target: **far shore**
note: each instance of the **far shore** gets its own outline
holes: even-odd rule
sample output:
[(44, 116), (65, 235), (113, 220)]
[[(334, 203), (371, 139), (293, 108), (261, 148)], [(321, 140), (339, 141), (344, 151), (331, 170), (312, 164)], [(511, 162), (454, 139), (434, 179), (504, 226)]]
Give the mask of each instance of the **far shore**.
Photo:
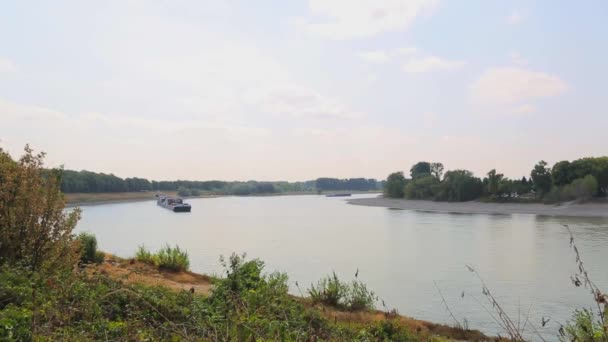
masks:
[[(118, 203), (156, 200), (155, 191), (145, 191), (141, 192), (127, 192), (105, 193), (65, 193), (67, 203), (69, 207), (94, 205)], [(247, 195), (244, 197), (288, 196), (301, 195), (318, 195), (317, 191), (302, 191), (298, 192), (283, 192)], [(204, 193), (199, 196), (191, 196), (185, 197), (185, 199), (200, 198), (209, 198), (231, 196), (235, 195), (211, 193)], [(346, 192), (354, 194), (374, 194), (380, 192), (368, 191), (324, 191), (321, 195), (332, 193), (337, 193)], [(178, 196), (176, 191), (165, 191), (159, 192), (169, 196)]]
[(379, 196), (374, 198), (351, 199), (346, 202), (353, 205), (377, 207), (382, 207), (394, 209), (440, 212), (481, 214), (529, 214), (545, 216), (584, 217), (591, 217), (608, 218), (608, 201), (580, 203), (564, 203), (556, 205), (547, 205), (539, 203), (487, 203), (475, 201), (465, 202), (439, 202), (423, 200), (414, 200), (387, 198)]

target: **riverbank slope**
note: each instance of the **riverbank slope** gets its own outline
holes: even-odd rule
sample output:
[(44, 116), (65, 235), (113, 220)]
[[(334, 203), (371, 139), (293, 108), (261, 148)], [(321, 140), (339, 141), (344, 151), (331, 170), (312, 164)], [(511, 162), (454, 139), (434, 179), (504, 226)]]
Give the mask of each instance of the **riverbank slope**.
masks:
[[(463, 329), (442, 324), (437, 324), (400, 315), (395, 311), (386, 312), (378, 310), (346, 311), (340, 310), (330, 306), (312, 303), (307, 297), (290, 296), (290, 300), (301, 303), (308, 309), (320, 314), (328, 324), (353, 328), (369, 328), (384, 321), (390, 321), (405, 327), (417, 340), (452, 341), (502, 341), (498, 338), (489, 337), (477, 330)], [(100, 264), (92, 264), (86, 265), (86, 272), (91, 276), (102, 275), (124, 284), (162, 287), (175, 292), (187, 291), (205, 297), (209, 296), (215, 283), (219, 280), (206, 275), (189, 272), (177, 272), (161, 270), (153, 266), (131, 259), (118, 258), (110, 254), (105, 254), (104, 261)]]
[(539, 203), (487, 203), (475, 201), (465, 202), (439, 202), (423, 200), (411, 200), (380, 197), (373, 198), (351, 199), (346, 202), (353, 205), (392, 208), (390, 209), (396, 209), (443, 212), (462, 213), (503, 214), (530, 214), (546, 216), (589, 217), (608, 218), (608, 202), (604, 201), (581, 203), (565, 203), (557, 205), (547, 205)]

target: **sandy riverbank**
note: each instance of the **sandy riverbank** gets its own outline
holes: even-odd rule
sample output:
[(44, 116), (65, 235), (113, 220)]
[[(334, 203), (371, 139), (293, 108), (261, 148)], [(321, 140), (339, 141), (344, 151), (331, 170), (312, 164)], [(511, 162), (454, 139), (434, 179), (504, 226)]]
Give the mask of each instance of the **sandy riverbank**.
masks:
[(353, 199), (346, 202), (350, 204), (355, 205), (381, 207), (410, 210), (464, 213), (505, 214), (530, 214), (548, 216), (589, 217), (595, 217), (608, 218), (608, 202), (595, 202), (579, 204), (574, 204), (570, 203), (558, 205), (546, 205), (538, 203), (531, 203), (527, 204), (517, 203), (486, 203), (474, 201), (468, 202), (439, 202), (420, 200), (392, 199), (391, 198), (378, 197), (374, 198)]

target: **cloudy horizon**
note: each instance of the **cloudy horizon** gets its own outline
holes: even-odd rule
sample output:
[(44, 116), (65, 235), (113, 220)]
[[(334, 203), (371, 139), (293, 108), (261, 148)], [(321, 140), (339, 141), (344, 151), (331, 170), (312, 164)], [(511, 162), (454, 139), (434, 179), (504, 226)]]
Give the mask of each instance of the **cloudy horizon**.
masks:
[(443, 163), (447, 169), (469, 169), (479, 176), (494, 168), (512, 178), (528, 176), (533, 165), (541, 159), (550, 162), (608, 154), (604, 84), (608, 76), (608, 47), (605, 43), (607, 4), (599, 0), (582, 3), (519, 0), (507, 2), (425, 0), (347, 1), (343, 0), (261, 1), (118, 1), (91, 2), (69, 1), (22, 1), (2, 4), (0, 19), (0, 147), (18, 157), (26, 143), (38, 151), (47, 151), (47, 165), (161, 180), (181, 179), (264, 180), (306, 180), (321, 177), (361, 177), (384, 179), (391, 171), (408, 171), (411, 165), (422, 160)]

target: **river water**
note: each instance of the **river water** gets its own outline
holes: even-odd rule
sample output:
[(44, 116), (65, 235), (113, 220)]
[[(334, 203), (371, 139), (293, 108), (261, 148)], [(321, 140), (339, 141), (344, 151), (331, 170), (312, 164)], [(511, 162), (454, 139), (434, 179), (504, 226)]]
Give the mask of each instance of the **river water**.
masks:
[[(559, 324), (568, 320), (575, 308), (593, 308), (592, 298), (586, 290), (572, 286), (570, 278), (576, 271), (575, 257), (569, 246), (568, 234), (562, 223), (571, 227), (584, 262), (592, 278), (601, 288), (608, 289), (608, 219), (543, 217), (532, 215), (515, 215), (459, 214), (413, 211), (348, 205), (343, 197), (304, 196), (202, 198), (189, 200), (193, 207), (192, 213), (174, 213), (158, 206), (152, 201), (97, 205), (83, 207), (83, 217), (76, 230), (95, 233), (102, 250), (124, 257), (132, 257), (140, 244), (154, 250), (167, 243), (177, 244), (189, 252), (192, 270), (199, 273), (220, 274), (219, 256), (242, 252), (265, 261), (267, 271), (282, 271), (289, 275), (292, 293), (299, 294), (296, 281), (304, 293), (309, 284), (334, 271), (345, 280), (352, 280), (357, 269), (360, 277), (379, 297), (389, 308), (396, 308), (401, 314), (439, 323), (453, 323), (434, 284), (439, 288), (457, 319), (471, 327), (491, 334), (504, 333), (484, 308), (491, 309), (482, 293), (479, 279), (464, 266), (469, 265), (476, 269), (499, 302), (517, 324), (523, 325), (527, 316), (545, 338), (555, 341)], [(551, 319), (544, 328), (540, 327), (542, 317)], [(373, 195), (353, 195), (354, 199)], [(529, 335), (533, 341), (539, 338)]]

